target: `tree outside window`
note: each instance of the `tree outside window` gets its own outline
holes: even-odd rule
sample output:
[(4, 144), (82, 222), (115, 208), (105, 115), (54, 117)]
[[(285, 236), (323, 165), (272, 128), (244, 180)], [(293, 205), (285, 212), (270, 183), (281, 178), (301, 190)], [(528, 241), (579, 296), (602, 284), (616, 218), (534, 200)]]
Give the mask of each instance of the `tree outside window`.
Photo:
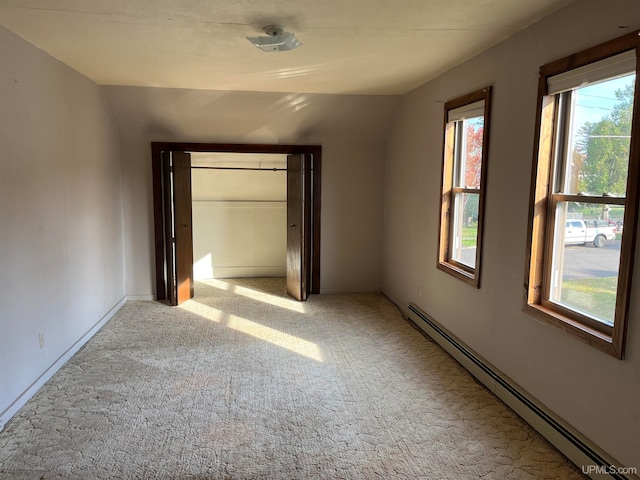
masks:
[(602, 351), (619, 358), (623, 357), (633, 267), (640, 168), (639, 122), (632, 122), (639, 109), (635, 96), (636, 86), (638, 31), (618, 39), (542, 66), (539, 84), (538, 125), (531, 193), (529, 251), (526, 278), (526, 310), (537, 317), (556, 324)]
[(445, 112), (443, 173), (438, 268), (471, 284), (478, 287), (481, 255), (482, 224), (488, 141), (488, 129), (491, 88), (487, 88), (445, 103)]

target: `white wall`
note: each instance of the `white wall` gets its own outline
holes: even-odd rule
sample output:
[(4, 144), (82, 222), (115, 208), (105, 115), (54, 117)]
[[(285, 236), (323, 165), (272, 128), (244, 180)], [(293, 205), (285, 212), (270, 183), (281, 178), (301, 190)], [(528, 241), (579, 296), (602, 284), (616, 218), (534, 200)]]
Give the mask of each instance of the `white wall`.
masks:
[[(322, 292), (383, 290), (402, 306), (413, 300), (528, 391), (625, 465), (640, 466), (640, 304), (640, 281), (634, 282), (626, 361), (618, 361), (522, 313), (526, 234), (538, 66), (621, 34), (620, 25), (640, 28), (640, 11), (635, 0), (580, 0), (400, 99), (396, 97), (342, 96), (179, 90), (130, 87), (99, 87), (0, 27), (0, 167), (0, 226), (0, 426), (25, 392), (119, 305), (125, 294), (151, 298), (154, 289), (150, 141), (323, 144), (322, 235)], [(442, 137), (442, 102), (490, 84), (495, 87), (488, 178), (482, 288), (477, 290), (435, 269)], [(120, 149), (101, 92), (113, 110), (121, 136)], [(386, 137), (393, 125), (391, 143), (385, 164)], [(44, 348), (39, 347), (39, 333), (44, 333)], [(400, 102), (399, 121), (392, 121)]]
[[(555, 13), (484, 53), (464, 63), (406, 96), (391, 140), (385, 179), (384, 278), (383, 291), (405, 308), (409, 302), (414, 302), (552, 410), (625, 465), (640, 468), (640, 279), (635, 279), (632, 297), (626, 360), (619, 361), (546, 324), (526, 315), (522, 312), (528, 206), (535, 120), (538, 68), (543, 64), (624, 34), (619, 25), (640, 28), (640, 10), (636, 0), (580, 0)], [(440, 178), (442, 156), (443, 102), (486, 86), (494, 85), (488, 166), (485, 232), (481, 286), (478, 290), (436, 269)]]
[[(286, 171), (260, 170), (214, 170), (193, 168), (192, 175), (194, 274), (194, 279), (241, 277), (284, 277), (286, 273), (286, 212), (287, 183)], [(243, 166), (243, 156), (230, 156), (226, 166), (237, 164)], [(284, 164), (286, 169), (286, 156), (284, 156)], [(238, 162), (233, 161), (238, 157)]]
[[(107, 106), (97, 85), (5, 29), (0, 27), (0, 203), (0, 422), (0, 427), (69, 354), (86, 339), (85, 335), (107, 318), (124, 299), (124, 259), (122, 211), (117, 133), (113, 127)], [(40, 347), (40, 334), (45, 344)]]
[(321, 292), (360, 291), (380, 291), (382, 279), (382, 220), (384, 164), (386, 140), (399, 98), (387, 96), (349, 96), (209, 91), (107, 86), (103, 90), (115, 114), (121, 137), (124, 208), (127, 294), (136, 298), (151, 298), (155, 291), (154, 252), (150, 141), (298, 144), (321, 144), (323, 148), (322, 183)]

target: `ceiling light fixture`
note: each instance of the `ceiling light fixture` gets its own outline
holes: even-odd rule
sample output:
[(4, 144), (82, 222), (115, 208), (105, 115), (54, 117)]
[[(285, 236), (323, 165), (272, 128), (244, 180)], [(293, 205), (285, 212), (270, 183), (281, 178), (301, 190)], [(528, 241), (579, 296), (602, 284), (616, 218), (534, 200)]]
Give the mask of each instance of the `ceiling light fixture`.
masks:
[(247, 39), (257, 47), (266, 52), (284, 51), (294, 49), (303, 44), (296, 38), (294, 33), (285, 31), (283, 27), (278, 25), (269, 25), (262, 28), (268, 36), (246, 37)]

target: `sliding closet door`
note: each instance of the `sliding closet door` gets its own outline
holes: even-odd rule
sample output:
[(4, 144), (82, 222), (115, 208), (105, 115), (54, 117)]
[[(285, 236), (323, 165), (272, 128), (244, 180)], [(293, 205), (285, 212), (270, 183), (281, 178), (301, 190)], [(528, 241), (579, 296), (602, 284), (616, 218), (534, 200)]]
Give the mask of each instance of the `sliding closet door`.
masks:
[(309, 278), (311, 227), (311, 155), (307, 154), (297, 154), (287, 156), (287, 256), (286, 261), (287, 293), (294, 298), (301, 301), (306, 300), (309, 292)]

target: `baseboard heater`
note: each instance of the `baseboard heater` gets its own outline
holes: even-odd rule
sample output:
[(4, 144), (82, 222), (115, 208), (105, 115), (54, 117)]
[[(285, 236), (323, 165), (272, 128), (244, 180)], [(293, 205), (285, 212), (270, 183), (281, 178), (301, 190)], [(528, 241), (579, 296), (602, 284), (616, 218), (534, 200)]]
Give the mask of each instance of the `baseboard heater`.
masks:
[(411, 302), (408, 307), (408, 319), (437, 343), (477, 379), (566, 456), (585, 474), (594, 479), (639, 480), (632, 468), (625, 468), (537, 401), (521, 388), (443, 327), (417, 306)]

